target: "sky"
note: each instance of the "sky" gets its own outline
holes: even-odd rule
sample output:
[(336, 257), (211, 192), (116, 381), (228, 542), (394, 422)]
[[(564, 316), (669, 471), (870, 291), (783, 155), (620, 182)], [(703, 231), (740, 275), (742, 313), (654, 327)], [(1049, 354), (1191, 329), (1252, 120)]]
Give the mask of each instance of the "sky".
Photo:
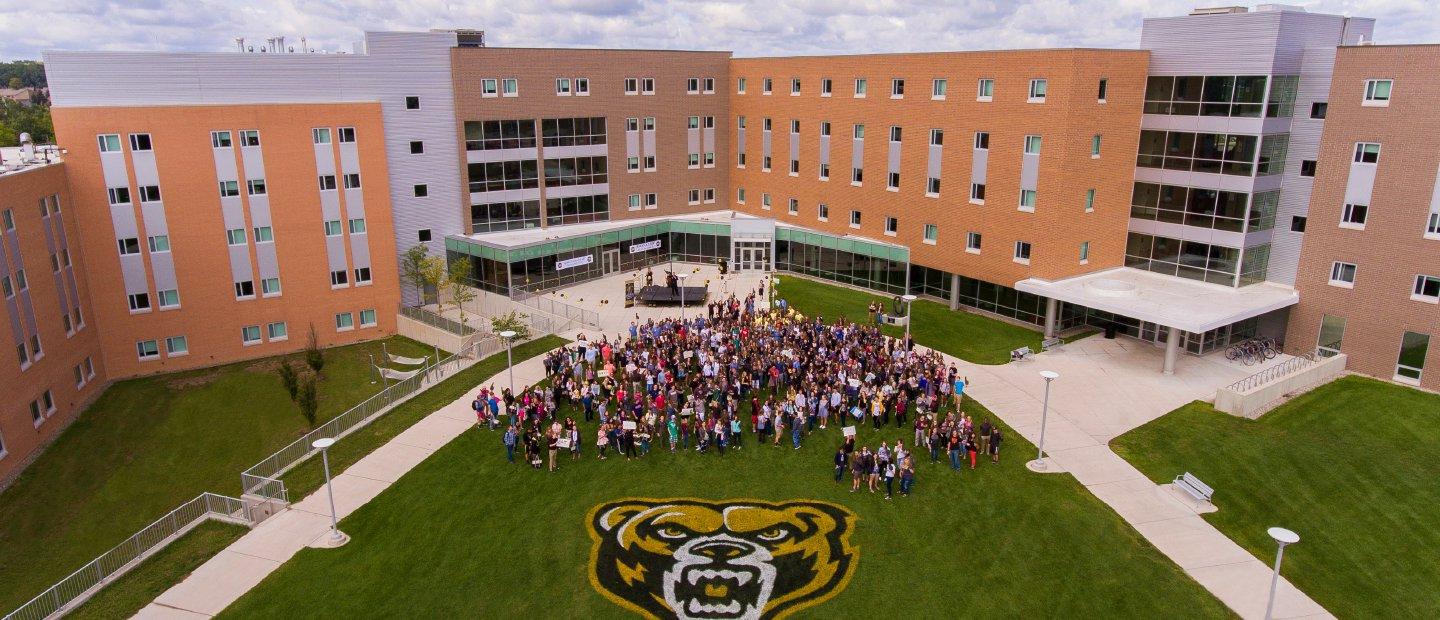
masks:
[[(1056, 47), (1137, 47), (1142, 17), (1183, 15), (1194, 7), (1224, 5), (1226, 0), (935, 0), (731, 0), (718, 2), (623, 0), (165, 0), (0, 0), (0, 60), (38, 59), (43, 50), (114, 50), (231, 51), (241, 35), (257, 45), (269, 36), (282, 35), (296, 48), (303, 35), (312, 49), (347, 50), (369, 30), (484, 29), (491, 46), (540, 47), (611, 47), (728, 50), (747, 56)], [(1377, 18), (1376, 37), (1379, 43), (1440, 42), (1440, 14), (1423, 0), (1315, 0), (1297, 3), (1311, 11)]]

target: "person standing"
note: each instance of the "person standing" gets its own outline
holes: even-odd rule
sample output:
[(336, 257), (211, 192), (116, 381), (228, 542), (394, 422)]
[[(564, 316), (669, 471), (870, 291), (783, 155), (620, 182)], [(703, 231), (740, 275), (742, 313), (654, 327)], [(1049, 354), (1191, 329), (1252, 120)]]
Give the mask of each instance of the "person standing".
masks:
[(884, 478), (886, 490), (885, 499), (888, 500), (892, 499), (893, 493), (894, 480), (896, 475), (896, 465), (892, 462), (887, 461), (884, 465)]
[(1000, 427), (997, 425), (992, 429), (992, 433), (989, 442), (989, 453), (991, 456), (992, 464), (998, 464), (1000, 449), (1003, 438)]
[(952, 430), (948, 437), (948, 450), (951, 468), (955, 471), (960, 471), (961, 467), (961, 457), (962, 443), (960, 433), (956, 430)]
[(840, 483), (845, 470), (847, 469), (848, 459), (844, 444), (838, 446), (834, 459), (834, 464), (835, 468), (834, 479), (837, 484)]
[(559, 436), (559, 432), (553, 429), (547, 433), (549, 464), (549, 472), (555, 472), (558, 466), (556, 462), (557, 458)]
[(507, 429), (503, 437), (503, 443), (505, 447), (507, 461), (512, 464), (515, 462), (514, 457), (515, 449), (517, 441), (517, 435), (515, 427), (512, 423)]
[(982, 454), (988, 454), (989, 439), (992, 432), (992, 426), (988, 418), (984, 418), (980, 427), (980, 431), (978, 435), (979, 445), (979, 452)]
[(902, 465), (900, 474), (901, 478), (901, 492), (903, 496), (908, 496), (914, 483), (914, 477), (915, 473), (912, 458), (906, 458)]

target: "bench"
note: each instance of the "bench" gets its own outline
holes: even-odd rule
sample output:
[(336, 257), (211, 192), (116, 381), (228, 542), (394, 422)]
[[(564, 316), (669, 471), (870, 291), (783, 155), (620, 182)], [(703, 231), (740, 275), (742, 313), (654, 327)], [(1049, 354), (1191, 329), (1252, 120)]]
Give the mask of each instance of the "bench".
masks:
[(1214, 490), (1191, 473), (1186, 472), (1174, 478), (1173, 486), (1184, 491), (1198, 501), (1209, 503), (1213, 495)]
[(1021, 361), (1035, 354), (1028, 346), (1027, 346), (1025, 346), (1011, 351), (1011, 361)]
[(1063, 342), (1062, 338), (1055, 337), (1049, 338), (1042, 341), (1042, 350), (1047, 351), (1060, 346)]

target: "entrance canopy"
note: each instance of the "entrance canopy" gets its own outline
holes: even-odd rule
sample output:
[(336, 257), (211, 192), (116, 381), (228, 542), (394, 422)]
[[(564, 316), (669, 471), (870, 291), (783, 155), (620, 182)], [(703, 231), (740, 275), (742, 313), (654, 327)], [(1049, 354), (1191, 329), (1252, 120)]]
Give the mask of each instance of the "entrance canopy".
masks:
[(1159, 274), (1127, 267), (1121, 267), (1054, 281), (1031, 278), (1017, 282), (1015, 288), (1020, 291), (1180, 329), (1192, 333), (1201, 333), (1296, 304), (1300, 298), (1293, 288), (1267, 282), (1236, 288)]

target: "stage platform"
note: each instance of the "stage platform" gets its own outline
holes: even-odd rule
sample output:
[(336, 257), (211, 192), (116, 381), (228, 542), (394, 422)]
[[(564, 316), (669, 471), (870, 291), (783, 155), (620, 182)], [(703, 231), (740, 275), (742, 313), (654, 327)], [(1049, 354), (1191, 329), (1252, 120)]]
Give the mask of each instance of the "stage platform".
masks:
[(675, 292), (663, 285), (644, 286), (637, 294), (637, 301), (647, 305), (679, 305), (682, 299), (680, 291), (683, 290), (683, 299), (687, 306), (705, 303), (708, 296), (708, 286), (698, 286), (678, 287)]

